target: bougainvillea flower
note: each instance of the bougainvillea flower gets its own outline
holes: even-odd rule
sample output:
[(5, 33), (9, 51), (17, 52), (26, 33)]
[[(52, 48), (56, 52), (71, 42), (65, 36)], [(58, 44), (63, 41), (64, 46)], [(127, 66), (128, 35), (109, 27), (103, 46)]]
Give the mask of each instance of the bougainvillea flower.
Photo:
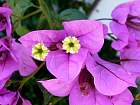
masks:
[[(136, 86), (135, 82), (136, 78), (134, 75), (130, 75), (122, 66), (117, 64), (111, 63), (107, 61), (100, 59), (96, 54), (93, 58), (90, 54), (89, 56), (86, 63), (88, 71), (93, 75), (94, 79), (94, 83), (96, 87), (97, 90), (101, 93), (105, 95), (114, 95), (119, 94), (124, 91), (127, 87), (132, 86)], [(113, 84), (114, 84), (115, 82), (115, 85), (110, 85)]]
[[(73, 79), (79, 74), (88, 52), (95, 53), (96, 53), (100, 50), (102, 46), (104, 41), (103, 30), (103, 25), (100, 23), (93, 20), (74, 20), (76, 21), (65, 22), (63, 23), (64, 29), (65, 30), (40, 30), (31, 32), (25, 35), (20, 38), (20, 42), (26, 47), (32, 56), (36, 59), (40, 59), (40, 60), (44, 59), (46, 56), (46, 62), (48, 70), (52, 73), (55, 77), (67, 80), (69, 80)], [(43, 47), (45, 46), (46, 48)]]
[(36, 65), (33, 61), (32, 59), (24, 47), (20, 44), (16, 42), (14, 41), (16, 40), (6, 37), (0, 39), (0, 80), (6, 79), (7, 78), (15, 71), (19, 70), (19, 71), (22, 76), (26, 76), (29, 75), (33, 72), (34, 72), (37, 66)]
[(4, 7), (0, 7), (0, 31), (6, 30), (7, 35), (10, 36), (11, 34), (12, 29), (10, 17), (12, 14), (12, 10), (10, 8)]
[(126, 46), (128, 43), (128, 41), (140, 40), (140, 8), (139, 10), (140, 6), (140, 0), (136, 0), (126, 3), (120, 5), (115, 8), (112, 13), (113, 20), (110, 25), (113, 32), (118, 38), (118, 40), (114, 42), (112, 46), (116, 49), (119, 50)]
[(21, 97), (19, 93), (17, 92), (15, 92), (9, 91), (5, 89), (1, 89), (0, 92), (0, 105), (32, 105), (31, 102)]
[(140, 66), (140, 48), (128, 48), (130, 49), (125, 49), (120, 53), (121, 59), (121, 63), (124, 68), (129, 72), (133, 74), (134, 73), (135, 74), (139, 74), (140, 72), (140, 68), (139, 70)]
[(133, 98), (129, 90), (126, 90), (119, 94), (114, 96), (106, 96), (97, 91), (96, 87), (94, 85), (94, 80), (92, 76), (87, 70), (83, 69), (80, 74), (79, 78), (75, 80), (70, 82), (71, 81), (67, 82), (62, 80), (56, 79), (48, 80), (44, 81), (40, 81), (41, 84), (52, 94), (56, 96), (62, 97), (65, 96), (69, 95), (69, 105), (131, 105)]

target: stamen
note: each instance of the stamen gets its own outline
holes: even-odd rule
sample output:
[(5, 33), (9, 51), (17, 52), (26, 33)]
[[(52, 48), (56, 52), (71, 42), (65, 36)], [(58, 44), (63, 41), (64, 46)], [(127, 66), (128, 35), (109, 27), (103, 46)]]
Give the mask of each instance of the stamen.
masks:
[(85, 83), (80, 84), (80, 90), (84, 96), (87, 96), (89, 94), (91, 86), (90, 88), (90, 84), (86, 83), (88, 82), (83, 82)]
[(75, 37), (69, 36), (65, 38), (62, 42), (63, 43), (62, 48), (64, 50), (66, 50), (66, 53), (70, 53), (73, 54), (78, 53), (79, 50), (81, 46), (79, 40)]
[(32, 54), (33, 58), (38, 59), (36, 60), (44, 61), (49, 52), (48, 48), (42, 43), (37, 43), (37, 44), (33, 46), (32, 50)]
[(80, 90), (83, 95), (86, 96), (90, 94), (92, 88), (94, 88), (94, 84), (93, 80), (94, 82), (92, 75), (88, 72), (86, 68), (82, 69), (82, 71), (80, 73), (79, 78), (78, 82), (79, 81)]

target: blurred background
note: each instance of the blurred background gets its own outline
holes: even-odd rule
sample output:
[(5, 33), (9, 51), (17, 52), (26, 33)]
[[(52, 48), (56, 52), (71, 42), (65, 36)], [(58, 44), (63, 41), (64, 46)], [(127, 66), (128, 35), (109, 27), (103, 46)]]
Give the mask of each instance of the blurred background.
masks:
[(95, 7), (91, 13), (89, 18), (92, 19), (105, 18), (103, 17), (111, 18), (111, 13), (114, 8), (118, 5), (122, 3), (130, 1), (131, 0), (87, 0), (87, 2), (90, 1), (88, 2), (92, 1), (95, 2), (96, 1), (97, 2), (98, 1), (97, 5)]
[[(88, 2), (92, 1), (95, 5), (95, 6), (92, 11), (89, 17), (89, 19), (94, 19), (107, 18), (111, 18), (111, 13), (114, 8), (118, 5), (122, 3), (124, 3), (129, 1), (131, 0), (87, 0), (87, 2)], [(106, 24), (107, 24), (110, 22), (108, 21), (102, 21)]]

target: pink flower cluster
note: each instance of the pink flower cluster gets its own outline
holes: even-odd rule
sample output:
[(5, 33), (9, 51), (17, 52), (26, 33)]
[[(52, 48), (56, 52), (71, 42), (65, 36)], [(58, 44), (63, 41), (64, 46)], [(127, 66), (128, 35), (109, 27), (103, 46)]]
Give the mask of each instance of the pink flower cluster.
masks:
[[(0, 39), (0, 105), (31, 105), (31, 103), (27, 100), (26, 100), (19, 95), (21, 94), (17, 91), (18, 92), (12, 92), (5, 89), (5, 85), (8, 80), (9, 80), (11, 76), (15, 71), (19, 71), (22, 76), (27, 76), (34, 72), (37, 67), (36, 65), (30, 56), (29, 52), (26, 49), (23, 45), (15, 41), (11, 34), (12, 30), (10, 19), (10, 17), (12, 14), (12, 10), (9, 8), (4, 7), (0, 7), (0, 31), (6, 30), (6, 36), (1, 38)], [(19, 103), (19, 100), (23, 101)]]
[(105, 31), (104, 26), (101, 22), (93, 20), (78, 20), (63, 22), (63, 30), (38, 30), (30, 32), (23, 36), (19, 38), (20, 43), (15, 40), (12, 36), (10, 17), (12, 13), (11, 9), (3, 7), (0, 7), (0, 31), (6, 30), (6, 36), (0, 39), (0, 105), (17, 105), (19, 99), (23, 100), (22, 101), (22, 105), (31, 105), (30, 102), (22, 98), (19, 92), (13, 92), (6, 90), (4, 86), (11, 76), (13, 72), (17, 71), (23, 76), (28, 76), (36, 71), (37, 66), (33, 60), (46, 61), (46, 67), (51, 74), (54, 75), (55, 79), (45, 80), (39, 81), (46, 89), (48, 91), (55, 96), (63, 97), (65, 96), (69, 96), (69, 105), (131, 105), (133, 101), (133, 97), (131, 93), (128, 89), (129, 86), (136, 87), (135, 80), (140, 74), (140, 9), (140, 0), (137, 0), (122, 4), (115, 8), (112, 13), (112, 20), (110, 24), (110, 28), (112, 32), (117, 38), (112, 42), (112, 47), (119, 52), (120, 64), (113, 63), (102, 59), (99, 57), (98, 53), (103, 46), (106, 32)]

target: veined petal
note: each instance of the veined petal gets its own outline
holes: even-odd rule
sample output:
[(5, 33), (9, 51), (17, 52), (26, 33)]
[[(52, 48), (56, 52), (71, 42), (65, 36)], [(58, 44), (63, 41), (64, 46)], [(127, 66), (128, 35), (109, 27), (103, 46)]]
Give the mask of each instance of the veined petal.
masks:
[(87, 95), (83, 95), (83, 94), (80, 90), (80, 85), (78, 84), (78, 80), (75, 85), (74, 83), (74, 85), (70, 93), (69, 100), (69, 104), (72, 105), (112, 105), (109, 99), (107, 99), (109, 98), (105, 96), (100, 93), (94, 88), (92, 88), (89, 90), (89, 94)]
[(55, 79), (50, 79), (52, 80), (39, 81), (44, 87), (44, 88), (48, 90), (46, 91), (48, 91), (55, 96), (60, 96), (61, 97), (69, 95), (69, 94), (74, 82), (72, 81), (67, 81), (67, 82), (63, 80)]
[(70, 80), (72, 80), (76, 78), (80, 72), (85, 60), (87, 56), (87, 51), (88, 53), (87, 49), (81, 48), (78, 53), (74, 54), (66, 54), (65, 52), (61, 51), (53, 51), (49, 53), (46, 59), (46, 62), (48, 70), (57, 78), (67, 80), (65, 81)]
[[(135, 86), (135, 80), (134, 76), (131, 75), (126, 72), (125, 69), (123, 69), (120, 65), (111, 63), (100, 59), (100, 58), (96, 56), (96, 58), (94, 55), (94, 59), (92, 56), (89, 56), (86, 64), (87, 66), (87, 68), (92, 75), (93, 75), (94, 79), (95, 86), (99, 92), (100, 92), (105, 95), (116, 95), (121, 93), (122, 92), (130, 86)], [(113, 84), (115, 85), (112, 85)]]
[(30, 53), (31, 55), (32, 49), (32, 48), (35, 44), (39, 43), (43, 43), (47, 46), (45, 47), (49, 47), (51, 45), (55, 44), (60, 41), (61, 41), (65, 38), (66, 34), (65, 34), (64, 30), (40, 30), (36, 31), (33, 31), (26, 34), (19, 39), (19, 40), (23, 45), (24, 46), (25, 46)]
[(126, 59), (126, 60), (121, 62), (122, 65), (128, 72), (133, 73), (138, 73), (139, 75), (140, 71), (140, 48), (129, 48), (131, 49), (126, 49), (121, 52), (121, 59)]
[(22, 76), (27, 76), (34, 72), (36, 70), (37, 66), (36, 65), (29, 54), (29, 52), (25, 49), (27, 48), (24, 48), (21, 44), (14, 42), (13, 43), (12, 48), (12, 52), (16, 58), (18, 60), (16, 62), (18, 66), (17, 70), (18, 68), (20, 73)]
[(130, 15), (135, 16), (136, 16), (140, 17), (140, 8), (139, 10), (140, 6), (140, 1), (138, 0), (134, 0), (136, 1), (131, 2), (130, 11)]
[(3, 18), (5, 22), (4, 23), (0, 22), (0, 31), (4, 31), (2, 30), (6, 29), (7, 36), (11, 36), (12, 28), (11, 24), (10, 17), (12, 14), (12, 10), (10, 8), (4, 7), (0, 7), (0, 13)]
[(6, 29), (7, 36), (11, 36), (12, 31), (12, 27), (10, 17), (6, 17), (8, 18), (5, 20), (7, 20)]
[(4, 7), (0, 7), (0, 14), (4, 14), (2, 15), (6, 16), (8, 15), (9, 17), (12, 13), (12, 10), (10, 8)]
[(0, 89), (4, 88), (5, 85), (8, 80), (9, 80), (10, 76), (1, 80), (0, 81)]
[(132, 105), (132, 103), (134, 99), (131, 93), (127, 88), (125, 91), (118, 95), (112, 97), (111, 101), (113, 104), (114, 105)]
[(127, 19), (127, 17), (130, 11), (130, 3), (125, 3), (123, 4), (122, 4), (118, 6), (114, 9), (112, 13), (112, 17), (118, 21), (119, 23), (124, 24), (125, 24), (125, 23)]
[(123, 25), (115, 22), (111, 22), (110, 25), (111, 30), (113, 33), (117, 38), (114, 42), (113, 40), (112, 46), (114, 49), (119, 50), (123, 49), (124, 47), (128, 45), (129, 34), (128, 29), (126, 26), (127, 25)]
[(104, 43), (104, 42), (103, 27), (100, 25), (98, 25), (96, 30), (93, 31), (83, 36), (80, 36), (79, 38), (81, 46), (88, 49), (92, 54), (94, 54), (100, 51)]
[(0, 80), (2, 80), (6, 78), (11, 76), (13, 72), (17, 70), (18, 69), (18, 65), (17, 64), (10, 55), (7, 54), (6, 58), (5, 59), (5, 60), (0, 62)]
[(75, 21), (63, 22), (64, 29), (69, 37), (70, 35), (73, 36), (79, 37), (80, 36), (88, 34), (95, 32), (94, 36), (96, 33), (97, 33), (98, 35), (99, 31), (98, 34), (97, 32), (98, 27), (100, 32), (101, 31), (101, 36), (103, 33), (102, 34), (103, 29), (101, 30), (100, 29), (102, 28), (102, 24), (96, 21), (92, 20), (73, 20)]
[(12, 104), (16, 99), (15, 98), (17, 93), (15, 92), (6, 91), (1, 94), (0, 95), (0, 103), (1, 105), (5, 105)]

